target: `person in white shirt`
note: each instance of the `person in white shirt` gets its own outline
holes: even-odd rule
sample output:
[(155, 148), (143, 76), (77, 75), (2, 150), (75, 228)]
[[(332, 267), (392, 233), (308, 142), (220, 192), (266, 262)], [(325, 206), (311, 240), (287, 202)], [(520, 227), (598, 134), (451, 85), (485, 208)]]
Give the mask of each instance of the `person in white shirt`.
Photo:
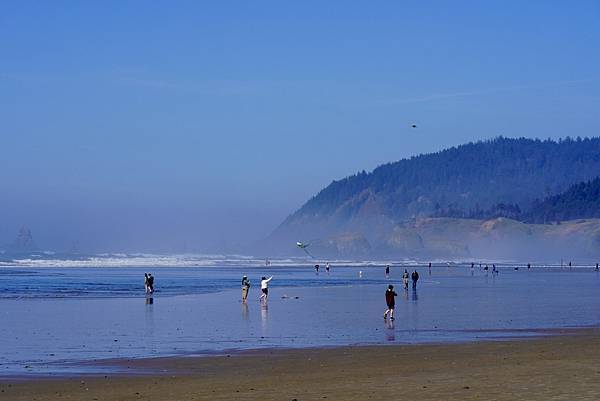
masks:
[(261, 289), (262, 293), (259, 299), (262, 301), (262, 300), (266, 301), (268, 296), (268, 285), (269, 281), (271, 281), (273, 277), (267, 278), (263, 276), (261, 280)]

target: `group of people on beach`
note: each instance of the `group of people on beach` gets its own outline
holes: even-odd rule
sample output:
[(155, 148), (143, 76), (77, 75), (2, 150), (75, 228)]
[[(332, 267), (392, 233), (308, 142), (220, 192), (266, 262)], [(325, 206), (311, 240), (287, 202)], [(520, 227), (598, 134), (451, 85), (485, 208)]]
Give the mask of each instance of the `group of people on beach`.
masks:
[[(387, 289), (385, 293), (385, 297), (387, 308), (384, 313), (384, 320), (387, 320), (388, 314), (392, 322), (394, 320), (395, 298), (398, 294), (394, 290), (394, 286), (390, 284)], [(419, 277), (419, 273), (415, 269), (410, 276), (406, 268), (402, 276), (403, 287), (407, 292), (409, 284), (409, 279), (413, 280), (412, 281), (412, 289), (416, 290)], [(389, 278), (390, 270), (389, 265), (386, 265), (386, 278)]]
[[(317, 274), (319, 273), (320, 266), (319, 264), (315, 264), (314, 267), (316, 275)], [(330, 271), (330, 264), (331, 263), (327, 262), (325, 268), (326, 272), (329, 273)]]
[[(268, 278), (264, 276), (261, 279), (261, 294), (259, 298), (260, 302), (266, 302), (268, 298), (268, 283), (272, 280), (272, 276)], [(249, 291), (251, 285), (250, 281), (246, 275), (244, 275), (241, 282), (242, 288), (242, 303), (246, 303)]]

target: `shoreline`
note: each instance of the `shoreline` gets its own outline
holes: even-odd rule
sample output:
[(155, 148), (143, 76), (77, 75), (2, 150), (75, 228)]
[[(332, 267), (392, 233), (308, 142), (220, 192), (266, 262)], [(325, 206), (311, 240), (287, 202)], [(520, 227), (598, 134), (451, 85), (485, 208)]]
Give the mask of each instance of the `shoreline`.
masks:
[[(360, 343), (340, 345), (321, 346), (234, 348), (219, 350), (208, 350), (180, 353), (161, 356), (122, 358), (90, 359), (56, 361), (51, 364), (63, 367), (63, 371), (54, 371), (47, 373), (34, 372), (25, 374), (19, 373), (3, 375), (0, 371), (0, 383), (14, 381), (23, 382), (53, 380), (64, 380), (82, 378), (96, 378), (109, 376), (118, 377), (137, 377), (160, 376), (171, 374), (166, 368), (179, 366), (181, 361), (238, 357), (254, 357), (265, 353), (272, 354), (326, 352), (335, 350), (410, 347), (435, 347), (456, 346), (474, 344), (532, 341), (555, 337), (574, 337), (590, 335), (600, 335), (600, 326), (583, 326), (579, 327), (547, 328), (452, 330), (449, 331), (487, 334), (496, 332), (510, 334), (505, 336), (494, 336), (490, 335), (469, 338), (444, 341), (417, 342), (371, 343)], [(175, 373), (181, 373), (175, 368)], [(90, 370), (82, 369), (86, 367)]]
[[(494, 343), (513, 343), (533, 341), (559, 337), (575, 337), (600, 335), (600, 326), (583, 326), (579, 327), (520, 329), (472, 330), (455, 330), (459, 332), (504, 333), (526, 333), (526, 335), (502, 336), (486, 336), (445, 341), (416, 342), (372, 343), (360, 343), (340, 345), (295, 347), (234, 348), (221, 350), (208, 350), (193, 352), (185, 352), (160, 356), (143, 357), (69, 360), (61, 362), (59, 361), (52, 363), (66, 368), (63, 372), (39, 373), (24, 374), (20, 373), (5, 375), (0, 374), (0, 383), (14, 380), (18, 381), (59, 380), (82, 378), (98, 378), (108, 376), (144, 377), (151, 376), (159, 376), (171, 374), (167, 369), (173, 369), (177, 373), (182, 373), (177, 370), (182, 361), (207, 360), (226, 358), (238, 358), (255, 357), (266, 353), (270, 355), (285, 354), (325, 352), (362, 349), (430, 347), (447, 347)], [(90, 367), (96, 370), (69, 372), (67, 366), (76, 367)]]
[(166, 357), (121, 361), (132, 366), (162, 372), (139, 375), (121, 374), (41, 378), (1, 379), (0, 394), (3, 400), (16, 401), (38, 399), (106, 400), (141, 399), (151, 400), (180, 399), (299, 400), (332, 399), (336, 400), (399, 399), (427, 400), (432, 399), (548, 399), (552, 396), (564, 399), (596, 399), (600, 391), (600, 328), (587, 329), (565, 329), (554, 335), (503, 341), (481, 341), (453, 344), (349, 346), (331, 348), (277, 349), (253, 350), (228, 356), (189, 357)]

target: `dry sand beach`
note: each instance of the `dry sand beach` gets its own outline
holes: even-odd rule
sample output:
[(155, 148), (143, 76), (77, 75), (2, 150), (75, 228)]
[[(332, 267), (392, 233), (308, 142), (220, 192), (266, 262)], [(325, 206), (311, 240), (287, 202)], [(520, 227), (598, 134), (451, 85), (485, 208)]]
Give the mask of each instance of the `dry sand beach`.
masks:
[(132, 370), (149, 369), (157, 374), (64, 378), (60, 379), (6, 379), (0, 382), (0, 397), (3, 401), (62, 400), (277, 400), (504, 400), (600, 400), (600, 330), (562, 331), (556, 336), (525, 340), (439, 345), (348, 347), (327, 349), (277, 350), (252, 351), (228, 356), (169, 358), (124, 361)]

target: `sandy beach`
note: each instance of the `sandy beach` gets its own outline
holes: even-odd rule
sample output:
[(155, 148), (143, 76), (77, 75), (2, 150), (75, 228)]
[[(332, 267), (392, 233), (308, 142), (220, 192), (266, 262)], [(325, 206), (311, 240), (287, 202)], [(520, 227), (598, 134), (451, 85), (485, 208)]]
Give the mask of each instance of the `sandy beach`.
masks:
[(596, 330), (563, 331), (560, 335), (534, 339), (442, 345), (412, 345), (290, 350), (257, 350), (226, 356), (141, 359), (120, 362), (133, 371), (146, 370), (144, 375), (118, 375), (45, 379), (5, 379), (0, 382), (0, 398), (7, 401), (26, 400), (296, 400), (500, 400), (597, 400), (600, 396), (600, 331)]

